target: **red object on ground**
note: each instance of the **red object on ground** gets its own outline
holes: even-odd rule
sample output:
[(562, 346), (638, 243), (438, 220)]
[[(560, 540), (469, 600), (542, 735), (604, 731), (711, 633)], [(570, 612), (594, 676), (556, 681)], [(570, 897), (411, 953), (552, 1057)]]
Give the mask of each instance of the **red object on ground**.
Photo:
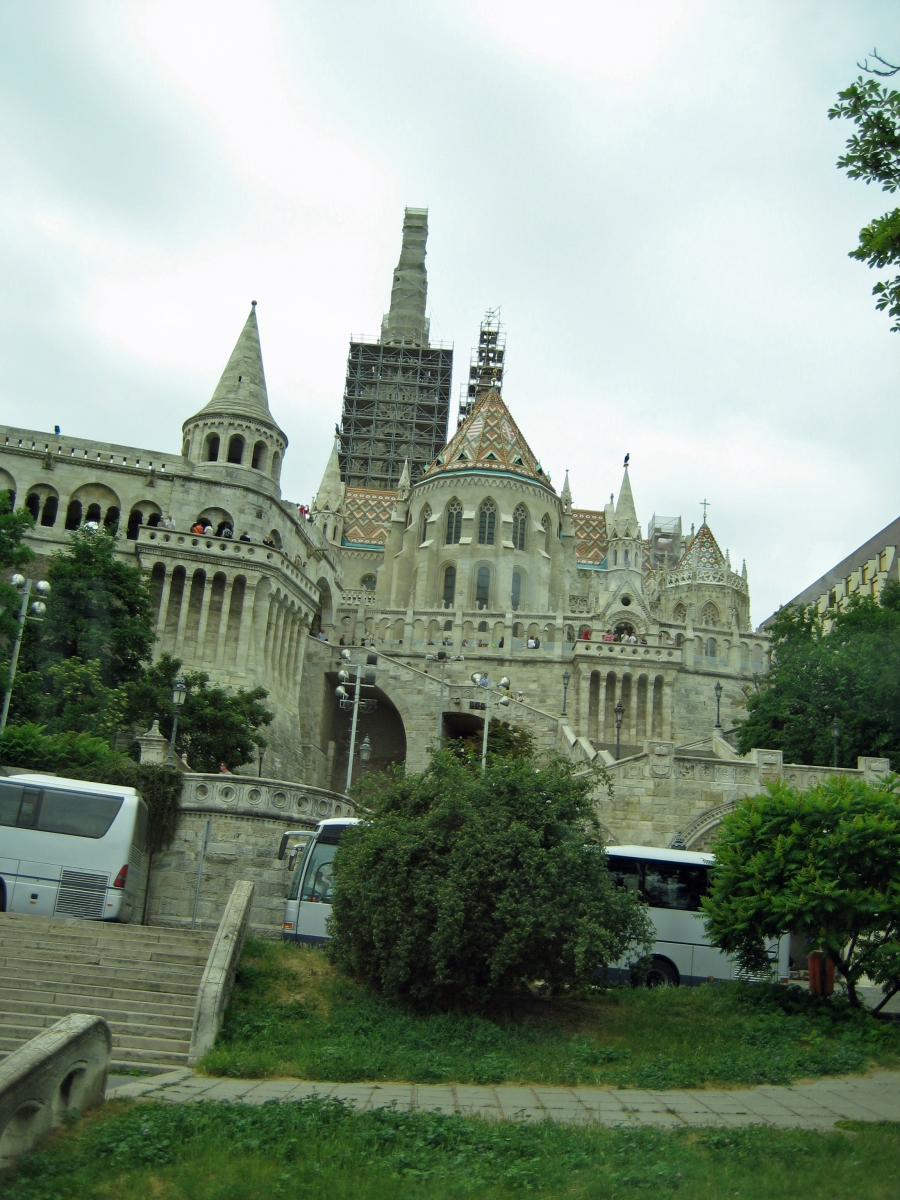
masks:
[(825, 959), (821, 951), (814, 951), (809, 955), (808, 962), (809, 985), (811, 993), (818, 995), (830, 996), (834, 990), (834, 963), (829, 959)]

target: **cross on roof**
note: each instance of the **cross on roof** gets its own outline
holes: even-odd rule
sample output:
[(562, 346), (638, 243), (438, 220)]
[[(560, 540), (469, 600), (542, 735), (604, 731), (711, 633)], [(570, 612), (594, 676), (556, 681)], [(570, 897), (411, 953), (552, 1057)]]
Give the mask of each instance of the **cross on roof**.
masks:
[(703, 518), (704, 524), (706, 521), (707, 509), (711, 502), (705, 499), (700, 502), (703, 508)]

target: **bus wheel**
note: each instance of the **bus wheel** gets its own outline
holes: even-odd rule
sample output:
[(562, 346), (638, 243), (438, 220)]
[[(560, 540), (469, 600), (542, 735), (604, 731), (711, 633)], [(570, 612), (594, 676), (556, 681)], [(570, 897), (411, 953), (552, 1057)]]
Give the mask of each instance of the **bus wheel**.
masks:
[(666, 959), (654, 958), (645, 978), (645, 986), (649, 988), (678, 986), (679, 982), (676, 970)]

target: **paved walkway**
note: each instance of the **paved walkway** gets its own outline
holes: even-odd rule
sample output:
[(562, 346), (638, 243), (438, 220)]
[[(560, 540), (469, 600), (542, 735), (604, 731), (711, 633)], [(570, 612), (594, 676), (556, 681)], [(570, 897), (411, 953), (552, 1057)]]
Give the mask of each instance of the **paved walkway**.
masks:
[(124, 1083), (107, 1091), (107, 1099), (132, 1097), (179, 1102), (210, 1100), (258, 1104), (319, 1096), (339, 1099), (355, 1105), (360, 1111), (396, 1106), (401, 1111), (427, 1110), (504, 1119), (548, 1119), (581, 1124), (595, 1123), (606, 1126), (654, 1126), (658, 1127), (711, 1126), (733, 1127), (753, 1124), (826, 1130), (842, 1119), (862, 1121), (900, 1121), (900, 1072), (877, 1071), (868, 1076), (832, 1077), (786, 1086), (763, 1086), (732, 1090), (687, 1090), (653, 1091), (610, 1088), (384, 1084), (339, 1084), (288, 1079), (268, 1080), (238, 1080), (201, 1076), (184, 1069)]

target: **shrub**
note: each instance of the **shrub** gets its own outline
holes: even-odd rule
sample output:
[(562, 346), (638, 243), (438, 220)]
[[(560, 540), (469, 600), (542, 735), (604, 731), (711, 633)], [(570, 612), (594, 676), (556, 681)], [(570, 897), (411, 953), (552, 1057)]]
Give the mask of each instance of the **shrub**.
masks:
[(767, 967), (764, 940), (793, 931), (804, 934), (814, 946), (821, 947), (847, 985), (850, 1004), (859, 1005), (855, 986), (864, 974), (884, 986), (885, 1002), (900, 989), (900, 880), (896, 869), (900, 856), (900, 779), (895, 776), (876, 787), (845, 776), (831, 776), (817, 787), (801, 793), (782, 783), (770, 783), (763, 794), (747, 798), (725, 818), (711, 850), (716, 856), (710, 896), (703, 900), (710, 937), (724, 950), (737, 954), (742, 964), (752, 971)]
[(651, 932), (645, 908), (611, 883), (589, 792), (596, 781), (589, 773), (577, 779), (570, 763), (558, 759), (538, 769), (528, 758), (492, 758), (484, 775), (448, 750), (436, 753), (425, 773), (376, 780), (365, 791), (372, 818), (346, 832), (335, 858), (336, 881), (329, 953), (339, 965), (372, 981), (391, 998), (407, 998), (421, 1005), (472, 1007), (536, 979), (556, 988), (588, 983), (599, 969), (633, 950), (636, 959), (646, 954)]

